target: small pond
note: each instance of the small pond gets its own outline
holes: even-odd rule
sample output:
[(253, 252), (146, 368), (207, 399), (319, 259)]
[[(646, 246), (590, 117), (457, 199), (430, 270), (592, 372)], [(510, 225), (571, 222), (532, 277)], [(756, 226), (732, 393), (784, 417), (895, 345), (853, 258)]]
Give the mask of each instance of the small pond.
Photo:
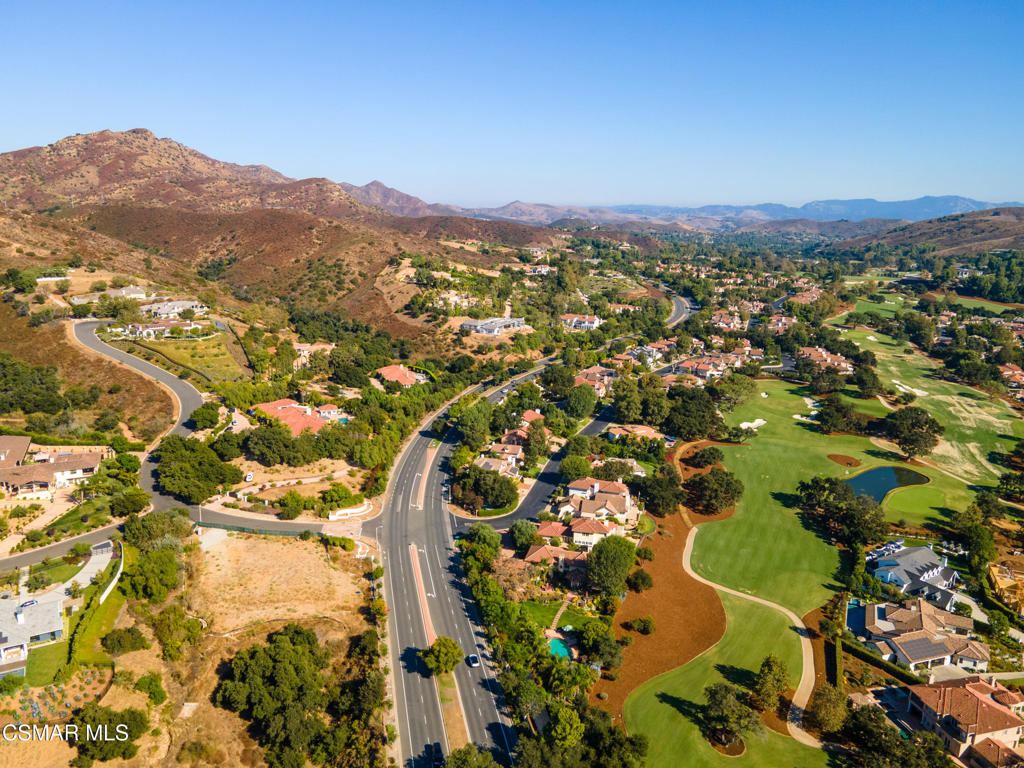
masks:
[(889, 492), (895, 489), (913, 485), (926, 484), (929, 478), (915, 471), (903, 467), (887, 466), (874, 468), (861, 473), (847, 480), (846, 483), (853, 488), (857, 495), (868, 495), (880, 504)]

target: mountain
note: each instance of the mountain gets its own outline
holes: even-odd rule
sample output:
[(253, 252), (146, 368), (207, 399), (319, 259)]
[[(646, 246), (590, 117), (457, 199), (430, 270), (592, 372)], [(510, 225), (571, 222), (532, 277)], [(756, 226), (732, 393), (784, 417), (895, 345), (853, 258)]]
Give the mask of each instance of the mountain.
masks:
[(955, 214), (928, 220), (903, 224), (879, 234), (854, 238), (843, 242), (843, 247), (856, 248), (882, 244), (893, 246), (906, 246), (918, 244), (930, 244), (937, 247), (937, 253), (941, 255), (955, 255), (1000, 249), (1024, 249), (1024, 207), (1000, 207), (992, 209)]
[(439, 204), (429, 204), (417, 197), (404, 193), (375, 180), (363, 186), (356, 186), (342, 181), (338, 185), (359, 201), (367, 205), (379, 208), (399, 216), (418, 217), (434, 215), (458, 215), (460, 211), (458, 207)]
[(769, 203), (748, 206), (712, 205), (697, 207), (681, 207), (642, 205), (610, 206), (611, 210), (624, 214), (668, 220), (697, 216), (731, 219), (758, 219), (762, 220), (807, 219), (818, 221), (880, 219), (901, 219), (917, 221), (948, 215), (992, 208), (1024, 205), (1020, 203), (991, 203), (958, 196), (926, 196), (911, 200), (897, 201), (880, 201), (873, 199), (827, 200), (813, 201), (798, 207)]
[(736, 233), (771, 236), (846, 239), (882, 233), (909, 222), (901, 219), (887, 219), (871, 218), (858, 221), (841, 220), (837, 221), (819, 221), (803, 218), (805, 219), (783, 219), (760, 222), (743, 226), (736, 229)]

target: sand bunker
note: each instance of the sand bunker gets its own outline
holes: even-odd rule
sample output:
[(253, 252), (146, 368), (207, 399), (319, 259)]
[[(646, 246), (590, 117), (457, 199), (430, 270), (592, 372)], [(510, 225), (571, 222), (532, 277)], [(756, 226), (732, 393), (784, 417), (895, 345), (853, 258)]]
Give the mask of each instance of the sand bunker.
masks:
[(752, 422), (744, 422), (740, 424), (740, 429), (753, 429), (755, 430), (767, 423), (764, 419), (759, 418)]

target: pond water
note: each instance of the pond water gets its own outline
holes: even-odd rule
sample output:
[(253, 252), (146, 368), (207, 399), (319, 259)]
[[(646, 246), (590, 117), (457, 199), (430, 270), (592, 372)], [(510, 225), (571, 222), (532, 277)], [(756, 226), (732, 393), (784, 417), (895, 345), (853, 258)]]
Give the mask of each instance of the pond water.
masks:
[(874, 468), (861, 473), (845, 481), (859, 495), (868, 495), (880, 504), (889, 492), (895, 489), (913, 485), (926, 484), (929, 478), (915, 471), (902, 467), (885, 466)]
[(560, 638), (552, 638), (549, 642), (550, 652), (555, 656), (561, 658), (571, 658), (571, 651), (570, 647), (566, 641)]

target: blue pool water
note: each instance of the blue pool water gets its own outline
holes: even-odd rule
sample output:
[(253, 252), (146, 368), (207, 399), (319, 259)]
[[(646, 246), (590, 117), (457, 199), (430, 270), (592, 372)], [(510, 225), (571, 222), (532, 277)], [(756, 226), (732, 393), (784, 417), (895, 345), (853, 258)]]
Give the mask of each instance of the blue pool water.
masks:
[(847, 607), (846, 618), (846, 625), (849, 630), (857, 635), (863, 635), (866, 631), (865, 627), (866, 621), (866, 607), (857, 600), (851, 600)]
[(846, 483), (859, 495), (868, 495), (880, 504), (889, 492), (895, 489), (907, 486), (927, 483), (929, 478), (917, 472), (903, 467), (885, 466), (874, 468), (861, 473), (847, 480)]
[(571, 658), (571, 650), (568, 644), (562, 638), (552, 638), (549, 642), (550, 652), (555, 656), (561, 658)]

